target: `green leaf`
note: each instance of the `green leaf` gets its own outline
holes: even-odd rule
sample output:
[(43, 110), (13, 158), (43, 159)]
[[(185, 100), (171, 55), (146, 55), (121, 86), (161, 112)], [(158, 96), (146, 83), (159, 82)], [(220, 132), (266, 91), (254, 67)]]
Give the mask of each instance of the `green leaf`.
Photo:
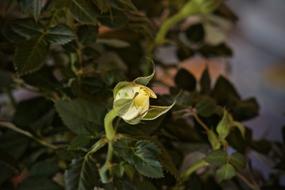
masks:
[(34, 176), (39, 177), (39, 176), (44, 177), (50, 177), (54, 175), (58, 170), (59, 172), (59, 168), (57, 164), (56, 160), (52, 159), (47, 159), (49, 160), (44, 160), (36, 163), (31, 167), (30, 172), (30, 176)]
[(154, 144), (146, 141), (139, 141), (136, 143), (134, 155), (135, 153), (134, 164), (135, 168), (137, 169), (139, 173), (145, 176), (153, 178), (159, 178), (163, 177), (163, 171), (160, 163), (157, 159), (158, 156), (160, 151), (159, 150)]
[(178, 178), (179, 173), (177, 169), (169, 152), (159, 140), (155, 140), (154, 143), (158, 146), (160, 150), (159, 159), (164, 169), (172, 175), (177, 178)]
[(40, 16), (42, 8), (43, 8), (46, 2), (45, 0), (33, 0), (32, 8), (33, 10), (33, 15), (35, 20), (38, 20)]
[(110, 47), (117, 48), (125, 48), (130, 46), (131, 45), (127, 42), (122, 40), (116, 39), (99, 39), (98, 38), (97, 43), (105, 45)]
[(183, 69), (179, 69), (179, 70), (175, 77), (175, 82), (178, 88), (189, 91), (194, 91), (196, 88), (196, 80), (194, 76), (188, 71), (187, 70), (182, 68)]
[(224, 112), (222, 120), (219, 122), (217, 127), (216, 130), (219, 136), (219, 137), (221, 140), (225, 140), (228, 135), (229, 135), (231, 127), (233, 126), (234, 122), (232, 117), (225, 109)]
[(89, 190), (94, 189), (94, 187), (100, 184), (99, 178), (98, 169), (96, 165), (97, 164), (94, 158), (90, 156), (88, 156), (82, 159), (73, 159), (69, 167), (65, 172), (64, 176), (65, 182), (65, 186), (66, 190)]
[(211, 80), (208, 68), (207, 66), (206, 68), (203, 72), (200, 80), (200, 91), (205, 94), (209, 93), (211, 89)]
[(46, 0), (22, 0), (20, 1), (19, 1), (21, 6), (24, 11), (31, 13), (36, 21), (39, 19), (41, 12), (43, 8), (47, 2)]
[(45, 60), (48, 54), (49, 46), (42, 36), (29, 40), (21, 43), (16, 49), (16, 50), (14, 58), (14, 65), (16, 70), (19, 75), (23, 75), (31, 73), (39, 69), (43, 66)]
[(244, 138), (245, 138), (246, 129), (242, 123), (238, 122), (234, 122), (233, 125), (233, 126), (238, 128)]
[(174, 102), (169, 106), (150, 106), (149, 110), (148, 110), (146, 115), (141, 119), (143, 120), (153, 120), (159, 117), (169, 111), (175, 104), (175, 102)]
[(12, 73), (2, 70), (0, 70), (0, 89), (7, 88), (8, 86), (8, 88), (13, 84)]
[(61, 24), (56, 26), (52, 28), (50, 28), (47, 32), (47, 39), (50, 43), (54, 44), (58, 44), (63, 45), (75, 39), (75, 36), (73, 32), (68, 26)]
[(232, 103), (233, 100), (240, 100), (240, 96), (233, 85), (229, 80), (222, 76), (220, 76), (217, 80), (216, 82), (212, 93), (214, 98), (218, 101), (217, 102), (221, 103), (221, 105), (225, 105), (229, 103)]
[(71, 0), (69, 9), (72, 14), (74, 18), (80, 22), (88, 24), (97, 24), (97, 14), (96, 9), (90, 1), (86, 0)]
[(246, 160), (245, 156), (237, 152), (234, 153), (230, 156), (229, 161), (237, 170), (241, 170), (245, 168), (246, 166)]
[(68, 147), (69, 150), (79, 150), (83, 148), (90, 143), (91, 139), (91, 137), (84, 135), (79, 135), (77, 136), (73, 139)]
[(215, 150), (217, 151), (213, 151), (209, 153), (205, 159), (206, 159), (206, 161), (213, 165), (217, 166), (221, 166), (227, 163), (227, 160), (228, 156), (226, 152), (227, 151), (221, 150)]
[(102, 104), (96, 103), (92, 101), (88, 101), (83, 99), (76, 99), (70, 101), (60, 100), (55, 103), (55, 107), (61, 118), (67, 127), (74, 132), (79, 135), (96, 135), (98, 132), (103, 123), (105, 108)]
[(0, 185), (8, 179), (14, 174), (18, 173), (17, 164), (16, 160), (11, 156), (10, 156), (8, 152), (4, 151), (1, 148), (0, 151), (0, 169), (1, 167), (0, 174)]
[(241, 121), (243, 121), (248, 120), (257, 116), (258, 116), (259, 112), (259, 106), (257, 100), (254, 98), (247, 98), (249, 99), (238, 101), (236, 102), (234, 107), (232, 108), (232, 112), (236, 119), (236, 120)]
[(224, 165), (216, 171), (216, 174), (218, 181), (222, 182), (220, 181), (228, 180), (232, 178), (236, 175), (236, 172), (234, 168), (231, 164), (228, 163)]
[(152, 64), (153, 70), (151, 74), (147, 76), (143, 77), (139, 77), (134, 80), (135, 83), (140, 84), (145, 86), (151, 81), (155, 74), (155, 70), (154, 67), (155, 69), (153, 62)]
[(217, 106), (215, 100), (209, 97), (205, 96), (206, 97), (202, 97), (196, 105), (196, 107), (195, 105), (198, 114), (204, 117), (209, 117), (215, 113), (217, 112)]
[(1, 29), (4, 37), (10, 41), (13, 42), (20, 42), (24, 40), (28, 40), (36, 36), (40, 36), (38, 35), (42, 34), (43, 30), (41, 25), (37, 23), (32, 19), (26, 18), (28, 19), (18, 19), (11, 21), (6, 22), (2, 27)]
[(123, 11), (113, 8), (109, 11), (111, 12), (101, 13), (98, 17), (99, 21), (104, 25), (109, 27), (112, 28), (117, 28), (126, 26), (126, 23), (127, 25), (129, 19), (126, 13)]
[(211, 130), (208, 130), (207, 133), (208, 139), (213, 149), (216, 150), (220, 148), (221, 146), (221, 144), (219, 140), (217, 135)]
[(119, 141), (117, 141), (114, 145), (114, 150), (117, 156), (122, 158), (123, 159), (131, 165), (133, 165), (140, 174), (148, 177), (155, 178), (159, 178), (163, 177), (163, 171), (160, 163), (158, 159), (160, 152), (157, 146), (154, 144), (150, 142), (145, 140), (141, 140), (136, 142), (134, 140), (128, 139), (123, 139)]
[(0, 135), (0, 149), (4, 150), (4, 151), (9, 153), (10, 156), (17, 160), (20, 159), (27, 150), (28, 144), (29, 144), (29, 140), (24, 136), (20, 134), (16, 133), (12, 131), (8, 131), (5, 133)]
[(202, 41), (202, 44), (205, 37), (205, 31), (202, 23), (196, 23), (198, 24), (193, 24), (188, 28), (187, 29), (185, 32), (185, 33), (187, 37), (191, 44), (192, 43), (201, 43)]
[(98, 34), (98, 26), (87, 25), (83, 25), (79, 27), (77, 33), (79, 39), (81, 43), (88, 45), (93, 44), (96, 42)]
[(18, 189), (21, 190), (29, 190), (33, 189), (42, 190), (62, 190), (62, 188), (57, 184), (50, 179), (49, 179), (45, 177), (38, 177), (34, 176), (36, 177), (30, 177), (23, 181), (20, 185)]

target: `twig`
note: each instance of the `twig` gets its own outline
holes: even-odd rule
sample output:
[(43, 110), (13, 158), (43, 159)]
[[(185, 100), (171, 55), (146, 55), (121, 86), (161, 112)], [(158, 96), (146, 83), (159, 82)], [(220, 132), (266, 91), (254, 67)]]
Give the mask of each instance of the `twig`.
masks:
[(241, 180), (253, 190), (260, 190), (260, 188), (256, 182), (254, 180), (253, 182), (249, 181), (246, 177), (239, 173), (237, 173), (237, 175), (239, 178)]
[(34, 135), (27, 131), (21, 129), (17, 127), (13, 124), (9, 122), (1, 121), (0, 122), (0, 128), (1, 126), (12, 130), (34, 140), (40, 144), (44, 146), (54, 150), (58, 149), (58, 147), (45, 141), (34, 136)]
[(196, 112), (196, 111), (191, 110), (191, 114), (194, 118), (203, 128), (207, 133), (209, 130), (210, 130), (208, 126), (200, 119)]

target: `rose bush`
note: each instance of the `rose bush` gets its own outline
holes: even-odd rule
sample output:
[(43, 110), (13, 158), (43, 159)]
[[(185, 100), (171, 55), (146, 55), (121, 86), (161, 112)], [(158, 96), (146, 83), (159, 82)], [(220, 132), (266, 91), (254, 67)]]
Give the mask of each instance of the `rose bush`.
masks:
[[(259, 115), (259, 107), (255, 98), (243, 99), (228, 79), (221, 75), (214, 81), (207, 67), (199, 78), (181, 66), (184, 60), (199, 57), (207, 62), (219, 58), (229, 60), (233, 52), (225, 41), (227, 28), (237, 23), (237, 18), (225, 2), (217, 0), (179, 0), (175, 1), (127, 0), (0, 0), (0, 106), (0, 189), (9, 190), (17, 189), (24, 190), (58, 190), (62, 189), (73, 190), (112, 189), (124, 190), (165, 189), (256, 189), (284, 189), (279, 180), (284, 169), (284, 143), (252, 138), (252, 131), (242, 123)], [(256, 155), (271, 159), (270, 165), (276, 169), (270, 171), (270, 178), (261, 177), (259, 170), (253, 166), (252, 152)], [(165, 76), (175, 70), (175, 75), (170, 83), (159, 75)], [(172, 51), (161, 56), (160, 51), (170, 47)], [(165, 93), (153, 90), (155, 86), (163, 88)], [(167, 59), (169, 54), (175, 56), (174, 60)]]

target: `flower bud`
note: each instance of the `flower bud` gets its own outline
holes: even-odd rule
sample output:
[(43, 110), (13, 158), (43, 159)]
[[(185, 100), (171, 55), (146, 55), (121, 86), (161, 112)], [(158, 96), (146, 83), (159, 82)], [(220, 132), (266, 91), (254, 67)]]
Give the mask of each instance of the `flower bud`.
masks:
[(149, 102), (149, 98), (156, 98), (156, 96), (154, 92), (149, 88), (140, 84), (133, 83), (129, 82), (119, 83), (116, 90), (114, 90), (114, 104), (113, 106), (115, 110), (117, 110), (119, 116), (127, 122), (131, 124), (135, 124), (139, 122), (147, 113), (150, 107)]

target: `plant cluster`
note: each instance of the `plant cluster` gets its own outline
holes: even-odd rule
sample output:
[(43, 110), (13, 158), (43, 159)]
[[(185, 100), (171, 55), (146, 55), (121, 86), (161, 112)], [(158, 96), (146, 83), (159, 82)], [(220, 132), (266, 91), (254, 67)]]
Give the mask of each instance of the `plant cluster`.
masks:
[[(58, 190), (62, 189), (73, 190), (113, 189), (122, 190), (151, 190), (170, 189), (174, 190), (231, 189), (285, 189), (278, 182), (285, 169), (285, 161), (284, 143), (253, 139), (251, 130), (241, 123), (257, 116), (260, 108), (255, 98), (243, 99), (228, 79), (222, 76), (213, 82), (207, 68), (198, 80), (193, 74), (179, 66), (181, 61), (196, 56), (208, 59), (221, 57), (230, 59), (232, 52), (225, 42), (222, 32), (224, 24), (235, 24), (237, 18), (222, 0), (79, 0), (0, 0), (0, 106), (0, 188), (4, 190)], [(266, 179), (261, 176), (257, 169), (252, 167), (250, 155), (251, 151), (270, 160), (275, 169), (270, 172), (270, 178)], [(165, 46), (174, 46), (177, 63), (169, 64), (154, 53)], [(156, 69), (166, 72), (171, 68), (178, 69), (172, 86), (155, 77)], [(162, 95), (151, 90), (153, 85), (163, 86), (169, 89), (169, 93)], [(190, 24), (186, 21), (189, 17), (195, 19)]]

